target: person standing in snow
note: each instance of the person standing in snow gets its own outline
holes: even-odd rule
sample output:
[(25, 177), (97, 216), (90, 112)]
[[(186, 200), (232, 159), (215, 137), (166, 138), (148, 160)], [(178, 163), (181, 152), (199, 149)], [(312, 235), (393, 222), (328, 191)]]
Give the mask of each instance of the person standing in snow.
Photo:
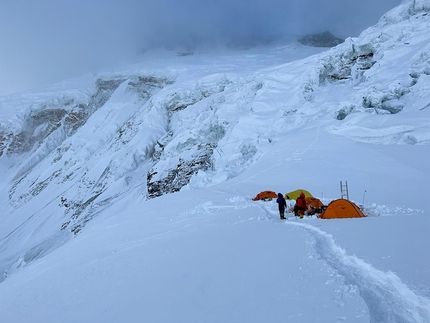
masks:
[(286, 202), (282, 194), (280, 193), (278, 193), (278, 197), (276, 202), (278, 203), (278, 207), (280, 214), (280, 219), (286, 219), (284, 215), (285, 214)]
[(295, 216), (299, 216), (300, 214), (300, 218), (303, 218), (305, 210), (306, 210), (306, 205), (305, 196), (303, 192), (301, 192), (299, 197), (296, 199), (296, 203), (294, 207)]

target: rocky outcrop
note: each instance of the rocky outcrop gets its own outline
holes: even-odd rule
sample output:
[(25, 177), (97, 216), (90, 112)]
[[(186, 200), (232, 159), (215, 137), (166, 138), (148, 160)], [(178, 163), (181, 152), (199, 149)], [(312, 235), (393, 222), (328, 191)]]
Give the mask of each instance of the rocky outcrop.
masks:
[(371, 68), (376, 62), (374, 59), (374, 54), (371, 50), (370, 52), (358, 53), (354, 55), (339, 58), (339, 61), (332, 64), (325, 64), (324, 68), (320, 76), (320, 83), (324, 83), (327, 78), (331, 81), (336, 81), (352, 79), (358, 73), (362, 74), (362, 72)]
[(166, 78), (159, 78), (152, 76), (138, 76), (134, 77), (131, 77), (128, 83), (128, 88), (135, 91), (142, 100), (148, 100), (153, 94), (156, 89), (160, 89), (170, 84), (174, 83), (173, 81)]
[(125, 79), (124, 78), (107, 80), (99, 79), (96, 82), (96, 91), (87, 101), (84, 97), (83, 102), (79, 102), (74, 98), (61, 97), (44, 103), (37, 106), (32, 106), (24, 117), (22, 128), (20, 132), (15, 134), (4, 132), (0, 133), (0, 157), (5, 153), (9, 155), (16, 154), (20, 154), (31, 150), (35, 145), (38, 146), (51, 134), (56, 130), (61, 127), (64, 133), (64, 138), (72, 135), (87, 121), (90, 116), (108, 101), (112, 94)]
[[(81, 127), (85, 125), (92, 115), (106, 104), (118, 88), (123, 85), (121, 91), (131, 93), (136, 102), (136, 106), (143, 106), (157, 91), (174, 81), (161, 77), (133, 75), (113, 78), (100, 78), (96, 80), (93, 93), (86, 96), (75, 96), (68, 99), (60, 95), (56, 98), (38, 105), (31, 106), (21, 120), (21, 127), (18, 133), (8, 133), (4, 131), (0, 133), (0, 157), (4, 154), (17, 156), (30, 151), (29, 158), (18, 167), (9, 191), (9, 203), (16, 208), (38, 196), (49, 186), (63, 184), (67, 182), (74, 182), (80, 189), (74, 194), (67, 194), (60, 204), (64, 209), (64, 215), (66, 219), (62, 226), (62, 231), (67, 229), (76, 234), (105, 206), (110, 204), (115, 195), (99, 196), (107, 190), (116, 170), (120, 164), (110, 163), (102, 173), (92, 165), (89, 158), (84, 166), (79, 165), (81, 161), (75, 159), (69, 154), (67, 158), (63, 157), (70, 150), (70, 144), (63, 144), (66, 139), (73, 136)], [(122, 124), (118, 124), (114, 137), (107, 142), (107, 150), (118, 151), (122, 149), (127, 150), (128, 143), (139, 132), (141, 120), (137, 120), (134, 114)], [(53, 167), (50, 174), (33, 178), (30, 171), (38, 165), (47, 162)], [(127, 176), (127, 171), (132, 172), (135, 166), (130, 165), (129, 169), (117, 177)]]
[(181, 158), (175, 167), (167, 170), (167, 175), (157, 180), (152, 179), (157, 175), (157, 167), (151, 169), (147, 176), (147, 198), (149, 199), (161, 196), (165, 194), (177, 192), (181, 190), (181, 188), (188, 184), (192, 176), (200, 170), (208, 170), (211, 166), (211, 159), (213, 152), (213, 147), (209, 144), (205, 146), (197, 148), (198, 155), (189, 160), (185, 160)]
[(330, 32), (326, 31), (326, 32), (304, 36), (298, 40), (301, 43), (308, 46), (317, 47), (334, 47), (344, 42), (344, 40), (340, 38), (333, 36)]

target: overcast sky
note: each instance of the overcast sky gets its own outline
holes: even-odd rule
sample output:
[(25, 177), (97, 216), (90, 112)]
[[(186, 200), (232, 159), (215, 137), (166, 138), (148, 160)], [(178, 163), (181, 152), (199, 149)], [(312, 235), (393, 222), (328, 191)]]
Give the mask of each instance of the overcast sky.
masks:
[(339, 37), (358, 36), (362, 30), (376, 23), (385, 12), (400, 4), (401, 0), (133, 0), (0, 0), (0, 95), (21, 91), (51, 83), (129, 61), (148, 47), (161, 45), (172, 46), (179, 44), (190, 46), (203, 42), (224, 43), (230, 41), (239, 42), (254, 39), (268, 39), (328, 31)]

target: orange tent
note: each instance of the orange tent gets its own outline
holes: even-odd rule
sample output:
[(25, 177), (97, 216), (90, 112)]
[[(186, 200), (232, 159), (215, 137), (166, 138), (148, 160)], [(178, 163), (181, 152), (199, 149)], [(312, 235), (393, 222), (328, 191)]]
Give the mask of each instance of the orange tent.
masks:
[(350, 201), (345, 199), (338, 199), (330, 202), (326, 209), (319, 217), (323, 219), (342, 218), (349, 218), (366, 217), (362, 212), (357, 205)]
[(305, 197), (306, 205), (307, 206), (309, 207), (310, 206), (315, 209), (321, 209), (323, 207), (323, 203), (317, 198), (313, 197)]
[(255, 197), (251, 200), (257, 201), (258, 200), (265, 200), (263, 201), (271, 200), (278, 197), (276, 192), (272, 191), (262, 191)]

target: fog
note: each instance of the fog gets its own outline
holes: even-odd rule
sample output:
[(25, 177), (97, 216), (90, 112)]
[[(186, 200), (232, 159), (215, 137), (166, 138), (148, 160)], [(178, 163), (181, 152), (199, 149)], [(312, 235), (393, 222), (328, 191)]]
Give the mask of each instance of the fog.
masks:
[(362, 30), (376, 23), (384, 13), (399, 4), (401, 0), (284, 0), (238, 0), (234, 1), (220, 0), (58, 0), (11, 1), (0, 0), (0, 95), (23, 91), (102, 69), (118, 66), (138, 59), (139, 55), (149, 48), (158, 46), (192, 48), (197, 46), (234, 45), (249, 45), (281, 39), (289, 39), (316, 32), (330, 31), (338, 37), (358, 36)]

